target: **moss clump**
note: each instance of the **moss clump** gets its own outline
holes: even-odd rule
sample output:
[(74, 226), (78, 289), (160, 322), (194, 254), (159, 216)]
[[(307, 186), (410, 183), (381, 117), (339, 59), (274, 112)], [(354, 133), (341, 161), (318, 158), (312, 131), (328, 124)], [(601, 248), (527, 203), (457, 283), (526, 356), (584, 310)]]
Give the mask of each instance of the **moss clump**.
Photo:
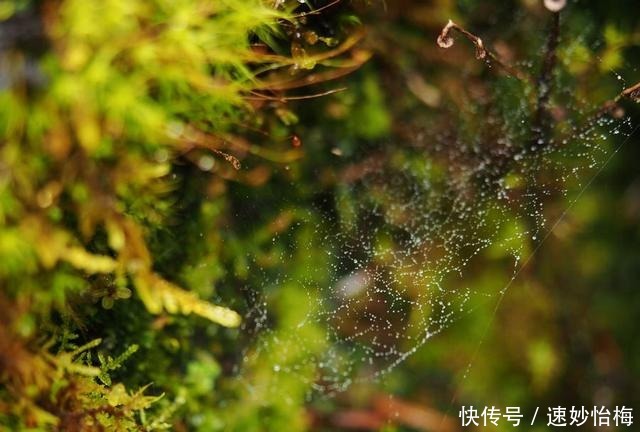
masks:
[[(130, 0), (40, 2), (17, 0), (2, 3), (0, 23), (7, 38), (1, 48), (0, 128), (0, 424), (13, 430), (153, 430), (184, 423), (176, 413), (180, 406), (200, 407), (195, 400), (209, 392), (221, 369), (214, 357), (190, 341), (197, 328), (208, 328), (207, 341), (227, 337), (216, 326), (238, 327), (242, 317), (226, 305), (213, 303), (214, 285), (222, 273), (219, 219), (223, 205), (224, 178), (233, 177), (244, 154), (275, 155), (243, 140), (243, 132), (257, 125), (285, 132), (295, 117), (278, 102), (283, 90), (301, 86), (305, 74), (314, 73), (326, 61), (352, 49), (354, 39), (320, 36), (307, 29), (308, 4), (251, 0), (198, 1)], [(207, 413), (195, 423), (209, 431), (216, 422), (215, 417)], [(219, 175), (212, 181), (202, 176), (215, 168)], [(299, 41), (299, 30), (308, 35)]]

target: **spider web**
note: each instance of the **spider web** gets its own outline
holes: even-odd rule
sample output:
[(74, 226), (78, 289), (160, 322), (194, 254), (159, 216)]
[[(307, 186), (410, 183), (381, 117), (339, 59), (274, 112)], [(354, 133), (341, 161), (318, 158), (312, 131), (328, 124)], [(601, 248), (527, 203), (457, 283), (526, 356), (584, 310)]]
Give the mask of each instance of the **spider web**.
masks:
[[(286, 234), (296, 246), (279, 257), (284, 262), (306, 257), (313, 267), (304, 274), (265, 275), (264, 289), (246, 318), (256, 336), (254, 345), (244, 353), (244, 362), (237, 373), (254, 392), (261, 384), (282, 395), (283, 382), (293, 379), (303, 380), (309, 389), (307, 397), (343, 391), (355, 382), (382, 377), (456, 322), (459, 317), (492, 303), (497, 305), (527, 260), (556, 226), (557, 214), (549, 225), (545, 202), (569, 199), (577, 190), (580, 195), (617, 150), (620, 137), (632, 135), (633, 121), (625, 115), (593, 115), (600, 108), (597, 103), (573, 100), (572, 87), (558, 88), (555, 98), (565, 104), (566, 113), (547, 134), (539, 134), (529, 119), (531, 110), (524, 97), (515, 111), (507, 113), (489, 109), (474, 116), (482, 121), (481, 134), (443, 131), (438, 120), (425, 120), (423, 128), (401, 147), (390, 143), (361, 157), (342, 177), (327, 205), (334, 209), (334, 215), (319, 217), (321, 208), (301, 216), (297, 227)], [(281, 325), (276, 331), (270, 306), (285, 288), (305, 291), (308, 304), (300, 307), (299, 319)], [(473, 273), (489, 259), (504, 260), (504, 284), (490, 288), (471, 286)], [(259, 362), (270, 362), (273, 373), (269, 380), (257, 383), (246, 371)], [(295, 233), (306, 228), (324, 241), (319, 245), (294, 242)]]

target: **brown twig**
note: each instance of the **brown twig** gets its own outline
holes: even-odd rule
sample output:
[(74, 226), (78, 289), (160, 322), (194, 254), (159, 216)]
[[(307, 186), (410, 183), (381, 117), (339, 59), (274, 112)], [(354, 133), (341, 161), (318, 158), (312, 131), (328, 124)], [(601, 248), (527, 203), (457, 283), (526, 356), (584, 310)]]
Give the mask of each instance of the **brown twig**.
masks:
[(621, 92), (614, 98), (604, 102), (598, 110), (594, 114), (590, 116), (590, 120), (594, 120), (599, 118), (607, 114), (615, 112), (618, 107), (619, 102), (624, 99), (629, 99), (637, 103), (640, 103), (640, 81), (634, 85), (625, 89)]
[(484, 60), (491, 64), (495, 65), (504, 71), (509, 75), (521, 80), (533, 81), (532, 77), (524, 72), (512, 66), (505, 63), (495, 54), (485, 46), (481, 38), (468, 31), (451, 20), (447, 24), (442, 30), (437, 39), (437, 44), (442, 48), (449, 48), (454, 45), (454, 40), (451, 34), (454, 30), (458, 32), (464, 36), (474, 44), (476, 50), (475, 55), (478, 60)]
[(549, 104), (550, 99), (553, 89), (553, 74), (557, 61), (557, 48), (559, 43), (560, 31), (560, 13), (555, 11), (552, 15), (550, 29), (547, 39), (546, 47), (541, 68), (540, 73), (536, 82), (537, 96), (537, 105), (532, 124), (533, 137), (531, 143), (532, 147), (543, 145), (547, 142), (551, 127)]
[(640, 82), (639, 82), (634, 85), (622, 91), (613, 101), (617, 102), (621, 99), (626, 98), (628, 98), (636, 102), (640, 102)]

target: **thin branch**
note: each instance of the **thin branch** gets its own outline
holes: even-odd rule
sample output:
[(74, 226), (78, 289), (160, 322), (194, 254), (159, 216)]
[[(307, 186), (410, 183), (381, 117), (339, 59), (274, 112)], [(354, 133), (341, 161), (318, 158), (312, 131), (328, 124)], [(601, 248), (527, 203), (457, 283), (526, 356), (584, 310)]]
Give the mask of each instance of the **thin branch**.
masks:
[(624, 99), (629, 99), (634, 102), (640, 103), (640, 81), (634, 85), (625, 89), (621, 92), (614, 98), (604, 102), (601, 106), (593, 115), (589, 117), (590, 120), (594, 120), (599, 118), (610, 113), (614, 113), (619, 106), (619, 102)]
[(258, 90), (266, 90), (270, 91), (287, 90), (304, 87), (336, 79), (346, 75), (356, 70), (370, 58), (370, 53), (364, 53), (361, 59), (357, 59), (350, 64), (339, 69), (334, 68), (325, 71), (297, 77), (284, 79), (277, 81), (264, 81), (259, 84), (261, 85), (254, 87)]
[[(310, 64), (326, 64), (329, 60), (334, 59), (341, 55), (351, 51), (351, 64), (355, 61), (361, 64), (368, 60), (369, 56), (365, 55), (366, 51), (352, 50), (365, 36), (365, 29), (361, 28), (349, 36), (346, 40), (336, 47), (326, 51), (316, 54), (307, 56), (303, 59)], [(265, 64), (270, 63), (269, 65), (261, 67), (254, 71), (254, 76), (259, 76), (266, 73), (289, 66), (295, 66), (301, 59), (275, 54), (262, 54), (257, 57), (259, 61), (254, 58), (247, 58), (248, 62), (254, 64)]]
[(450, 20), (442, 30), (437, 39), (437, 44), (442, 48), (449, 48), (454, 45), (454, 40), (451, 34), (454, 30), (461, 34), (474, 44), (475, 48), (475, 55), (478, 60), (484, 60), (491, 64), (495, 65), (504, 71), (509, 75), (521, 80), (534, 82), (532, 77), (524, 72), (512, 66), (505, 63), (495, 54), (485, 46), (481, 38), (468, 31)]
[(333, 89), (318, 93), (306, 95), (294, 96), (272, 96), (268, 95), (255, 91), (249, 92), (254, 96), (244, 96), (244, 99), (251, 100), (269, 100), (283, 102), (297, 100), (303, 100), (317, 98), (322, 97), (336, 93), (341, 92), (347, 89), (345, 86), (341, 88)]
[(550, 122), (551, 116), (549, 110), (549, 103), (553, 88), (553, 74), (557, 61), (557, 48), (559, 43), (560, 31), (560, 14), (556, 12), (552, 14), (551, 23), (540, 73), (536, 82), (537, 96), (537, 105), (532, 124), (533, 138), (531, 144), (533, 147), (544, 144), (547, 140), (550, 133), (551, 126)]
[(335, 0), (319, 8), (306, 12), (304, 12), (297, 14), (292, 17), (297, 18), (299, 18), (304, 17), (310, 15), (314, 15), (318, 14), (322, 11), (331, 7), (339, 3), (340, 3), (341, 0)]
[(617, 102), (621, 99), (626, 98), (628, 98), (636, 102), (640, 102), (640, 82), (639, 82), (634, 85), (624, 90), (615, 98), (615, 102)]
[(241, 170), (241, 164), (238, 158), (217, 148), (226, 144), (226, 140), (217, 136), (206, 134), (194, 128), (190, 128), (185, 132), (181, 133), (177, 139), (181, 146), (180, 153), (181, 155), (185, 155), (191, 152), (195, 148), (200, 148), (214, 153), (220, 156), (233, 166), (235, 170)]

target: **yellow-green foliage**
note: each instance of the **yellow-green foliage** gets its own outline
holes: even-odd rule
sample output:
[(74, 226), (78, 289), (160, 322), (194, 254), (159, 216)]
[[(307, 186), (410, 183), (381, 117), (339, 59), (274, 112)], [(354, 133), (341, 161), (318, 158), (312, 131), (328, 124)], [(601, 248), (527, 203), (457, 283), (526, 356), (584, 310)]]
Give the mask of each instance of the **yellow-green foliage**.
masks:
[[(37, 273), (65, 262), (87, 274), (114, 273), (122, 280), (131, 275), (149, 309), (199, 313), (227, 325), (237, 325), (240, 319), (229, 311), (204, 304), (192, 295), (186, 295), (151, 272), (153, 261), (146, 248), (140, 218), (162, 224), (162, 200), (170, 170), (170, 157), (190, 146), (190, 129), (215, 133), (224, 132), (233, 116), (247, 107), (240, 94), (254, 84), (247, 62), (251, 56), (248, 34), (258, 26), (274, 26), (281, 14), (261, 2), (127, 1), (86, 2), (70, 0), (44, 9), (43, 21), (52, 48), (36, 66), (46, 84), (33, 92), (25, 90), (28, 64), (23, 53), (9, 53), (15, 65), (11, 80), (13, 85), (3, 91), (0, 118), (3, 129), (3, 195), (2, 218), (11, 229), (3, 231), (3, 254), (25, 262), (5, 265), (2, 273), (15, 273), (14, 285), (26, 283), (21, 270)], [(106, 229), (110, 250), (108, 255), (88, 252), (84, 246), (101, 226)], [(142, 195), (150, 201), (147, 208), (140, 208), (137, 214), (128, 214), (126, 202)], [(65, 223), (64, 211), (72, 211), (79, 216), (76, 227)]]
[[(163, 420), (148, 420), (141, 412), (157, 399), (110, 381), (109, 373), (136, 350), (131, 348), (119, 357), (100, 355), (100, 369), (89, 354), (98, 348), (99, 340), (80, 347), (64, 342), (55, 320), (76, 321), (75, 327), (82, 329), (82, 304), (99, 301), (104, 309), (135, 294), (152, 314), (195, 314), (227, 327), (239, 326), (241, 317), (231, 309), (213, 304), (168, 278), (149, 245), (149, 236), (173, 223), (176, 181), (172, 166), (179, 156), (189, 160), (192, 151), (238, 168), (238, 161), (225, 150), (227, 135), (254, 109), (245, 97), (251, 89), (270, 87), (257, 74), (299, 62), (274, 52), (259, 54), (249, 42), (263, 40), (272, 45), (284, 23), (293, 23), (283, 8), (262, 0), (131, 0), (32, 2), (15, 0), (1, 3), (0, 20), (25, 19), (33, 24), (33, 41), (10, 43), (0, 54), (3, 66), (0, 93), (0, 305), (0, 423), (16, 429), (30, 428), (72, 430), (132, 430), (144, 425), (145, 430), (163, 427)], [(210, 288), (202, 287), (199, 293), (210, 293)], [(52, 342), (41, 343), (48, 334)]]

